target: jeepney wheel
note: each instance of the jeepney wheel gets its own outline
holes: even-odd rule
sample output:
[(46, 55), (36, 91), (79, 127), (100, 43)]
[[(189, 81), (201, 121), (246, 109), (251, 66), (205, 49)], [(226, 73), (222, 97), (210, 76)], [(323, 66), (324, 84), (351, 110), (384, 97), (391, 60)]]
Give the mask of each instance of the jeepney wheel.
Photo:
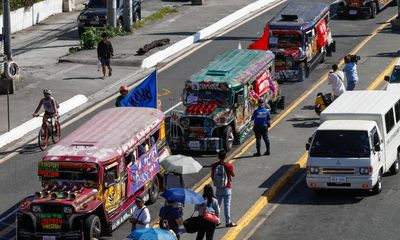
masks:
[(396, 175), (399, 171), (399, 162), (397, 158), (390, 168), (390, 170), (389, 170), (391, 175)]
[(84, 233), (84, 239), (87, 240), (99, 239), (101, 236), (101, 223), (99, 217), (95, 215), (91, 215), (85, 220)]
[(231, 126), (230, 125), (226, 127), (223, 132), (223, 146), (226, 152), (228, 152), (232, 149), (234, 140), (235, 140), (234, 134)]
[(321, 55), (320, 63), (325, 63), (326, 59), (327, 51), (327, 47), (326, 46), (322, 47), (324, 48), (322, 52), (321, 51), (322, 57)]
[(297, 80), (301, 81), (304, 81), (306, 79), (307, 71), (306, 66), (304, 62), (301, 62), (298, 67), (299, 69), (299, 79)]
[(382, 191), (382, 170), (380, 170), (379, 173), (378, 177), (377, 182), (373, 188), (372, 190), (373, 194), (377, 195), (378, 194)]
[(148, 191), (149, 197), (149, 203), (151, 203), (151, 204), (156, 202), (159, 196), (160, 188), (160, 182), (158, 176), (155, 176), (152, 181), (151, 186)]
[(344, 18), (345, 14), (345, 7), (343, 3), (339, 3), (337, 7), (336, 12), (338, 18)]
[(377, 7), (375, 2), (372, 2), (370, 6), (370, 18), (375, 18), (377, 13)]

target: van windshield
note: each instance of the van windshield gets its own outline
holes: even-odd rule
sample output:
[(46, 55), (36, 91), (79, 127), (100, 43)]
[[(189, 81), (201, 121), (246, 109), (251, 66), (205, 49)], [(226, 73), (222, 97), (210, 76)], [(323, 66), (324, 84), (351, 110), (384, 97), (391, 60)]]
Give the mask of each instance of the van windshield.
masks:
[(400, 83), (400, 66), (396, 66), (394, 69), (390, 78), (390, 81), (388, 82), (393, 83)]
[(340, 130), (320, 130), (317, 131), (312, 144), (310, 151), (310, 157), (332, 157), (355, 158), (359, 158), (370, 157), (370, 153), (371, 149), (368, 135), (367, 131)]

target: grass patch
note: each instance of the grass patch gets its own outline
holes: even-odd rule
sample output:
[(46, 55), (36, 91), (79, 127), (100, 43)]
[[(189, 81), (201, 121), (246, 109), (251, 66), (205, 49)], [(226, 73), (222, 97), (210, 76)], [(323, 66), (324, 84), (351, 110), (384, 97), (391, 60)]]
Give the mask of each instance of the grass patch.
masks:
[(133, 24), (133, 28), (138, 29), (142, 28), (147, 24), (151, 22), (156, 21), (163, 19), (166, 15), (175, 13), (179, 12), (176, 9), (167, 7), (165, 8), (163, 8), (147, 17), (141, 20), (136, 22)]

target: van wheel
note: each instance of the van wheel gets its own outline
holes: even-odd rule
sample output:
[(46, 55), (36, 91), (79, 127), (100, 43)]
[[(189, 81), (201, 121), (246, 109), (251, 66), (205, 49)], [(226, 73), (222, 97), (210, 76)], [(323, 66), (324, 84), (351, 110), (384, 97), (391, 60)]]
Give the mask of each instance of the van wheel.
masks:
[(399, 162), (400, 161), (396, 160), (395, 161), (390, 168), (390, 174), (395, 175), (399, 172)]
[(370, 6), (370, 18), (375, 18), (377, 13), (377, 7), (375, 2), (372, 2)]
[(377, 195), (378, 194), (382, 191), (382, 171), (380, 170), (378, 177), (377, 183), (375, 185), (372, 190), (373, 194)]
[(233, 145), (233, 143), (235, 139), (232, 128), (229, 124), (224, 130), (223, 133), (223, 146), (226, 152), (228, 152), (232, 149)]
[(298, 67), (299, 75), (298, 80), (300, 81), (304, 81), (306, 79), (307, 71), (306, 66), (304, 62), (301, 62)]
[(151, 204), (156, 202), (159, 196), (160, 188), (160, 182), (158, 177), (156, 176), (154, 176), (151, 186), (148, 191), (149, 197), (149, 203), (151, 203)]
[(99, 239), (101, 236), (101, 223), (99, 217), (95, 215), (91, 215), (85, 220), (84, 231), (84, 239), (86, 240)]

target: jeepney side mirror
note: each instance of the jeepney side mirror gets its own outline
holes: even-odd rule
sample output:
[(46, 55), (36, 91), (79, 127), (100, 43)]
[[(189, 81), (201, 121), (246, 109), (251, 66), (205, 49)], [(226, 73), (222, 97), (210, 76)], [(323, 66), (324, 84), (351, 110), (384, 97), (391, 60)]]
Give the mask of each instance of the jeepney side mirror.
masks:
[(390, 78), (389, 76), (385, 76), (384, 79), (384, 80), (389, 82)]

